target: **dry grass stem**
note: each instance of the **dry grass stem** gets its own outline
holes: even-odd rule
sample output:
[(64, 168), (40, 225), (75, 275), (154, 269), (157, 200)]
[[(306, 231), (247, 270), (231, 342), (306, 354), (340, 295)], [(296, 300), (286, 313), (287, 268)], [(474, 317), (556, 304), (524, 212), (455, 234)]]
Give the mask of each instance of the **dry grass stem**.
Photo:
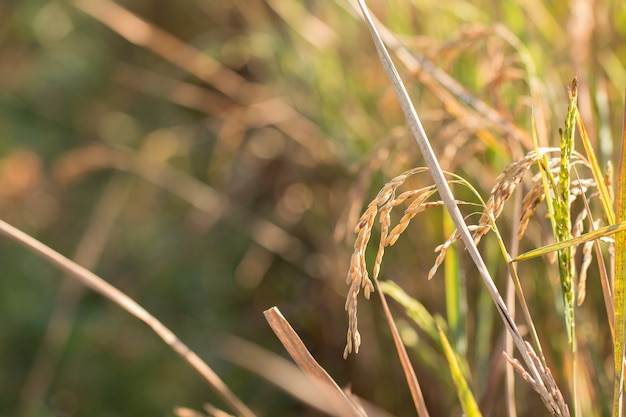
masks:
[(230, 414), (216, 407), (209, 403), (206, 403), (202, 405), (204, 409), (210, 416), (217, 417), (235, 417)]
[(376, 287), (381, 301), (387, 322), (391, 331), (394, 342), (405, 376), (408, 385), (410, 390), (414, 405), (420, 417), (429, 417), (429, 413), (425, 403), (421, 388), (414, 369), (411, 363), (407, 352), (387, 303), (384, 292), (381, 288), (378, 280), (375, 280)]
[(228, 335), (220, 339), (218, 352), (223, 358), (260, 376), (301, 402), (324, 413), (332, 415), (335, 411), (326, 400), (322, 393), (310, 378), (297, 366), (292, 362), (285, 358), (262, 347), (232, 335)]
[(177, 417), (207, 417), (207, 415), (199, 412), (190, 408), (184, 407), (175, 407), (173, 411), (173, 412), (176, 416)]
[(129, 313), (147, 324), (169, 346), (196, 370), (205, 380), (240, 416), (249, 417), (256, 416), (243, 402), (236, 397), (213, 370), (196, 354), (192, 351), (168, 328), (131, 298), (98, 276), (55, 251), (30, 236), (1, 220), (0, 221), (0, 234), (10, 239), (24, 247), (70, 276), (76, 279), (121, 307)]
[[(71, 334), (76, 313), (84, 291), (84, 286), (69, 277), (64, 277), (62, 282), (42, 341), (36, 354), (34, 362), (27, 376), (20, 397), (22, 412), (17, 414), (30, 415), (31, 409), (42, 404), (53, 378), (55, 370)], [(100, 197), (86, 229), (75, 251), (74, 258), (77, 263), (91, 269), (95, 268), (105, 247), (119, 214), (129, 198), (133, 185), (133, 180), (129, 178), (122, 178), (121, 174), (117, 174), (109, 183)]]
[(518, 360), (513, 358), (505, 352), (502, 353), (509, 363), (538, 394), (552, 415), (559, 417), (570, 417), (569, 409), (549, 369), (543, 365), (530, 344), (526, 342), (527, 350), (536, 370), (539, 372), (540, 379), (534, 378), (523, 366)]
[(289, 354), (300, 368), (308, 375), (318, 388), (324, 395), (327, 401), (334, 409), (336, 415), (342, 417), (365, 417), (358, 407), (353, 404), (328, 373), (319, 364), (310, 353), (298, 335), (281, 313), (276, 306), (264, 311), (264, 316), (274, 332)]

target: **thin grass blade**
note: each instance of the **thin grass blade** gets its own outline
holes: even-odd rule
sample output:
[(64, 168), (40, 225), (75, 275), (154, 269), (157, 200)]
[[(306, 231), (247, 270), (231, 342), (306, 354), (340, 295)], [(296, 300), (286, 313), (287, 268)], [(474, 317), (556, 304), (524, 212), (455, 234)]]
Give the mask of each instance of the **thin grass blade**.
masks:
[(424, 417), (429, 417), (429, 413), (422, 393), (421, 388), (405, 347), (402, 341), (401, 337), (389, 308), (383, 291), (380, 285), (380, 281), (376, 279), (374, 283), (383, 307), (384, 312), (393, 337), (395, 347), (401, 362), (402, 367), (417, 411), (419, 416)]
[[(623, 358), (626, 330), (626, 232), (621, 231), (615, 234), (615, 267), (614, 290), (615, 320), (615, 334), (613, 343), (614, 349), (614, 364), (615, 368), (614, 377), (614, 400), (613, 417), (621, 417), (623, 385), (623, 373), (624, 365)], [(622, 144), (619, 161), (618, 172), (618, 183), (616, 199), (617, 206), (616, 215), (617, 222), (622, 222), (626, 220), (626, 104), (625, 102), (622, 138)]]
[[(455, 344), (455, 349), (459, 355), (464, 357), (467, 349), (467, 342), (464, 316), (466, 312), (466, 305), (464, 293), (464, 286), (461, 281), (460, 274), (459, 260), (457, 246), (453, 246), (447, 251), (444, 263), (445, 291), (446, 301), (446, 316), (449, 328), (451, 329)], [(443, 217), (443, 227), (445, 236), (450, 236), (454, 231), (454, 226), (448, 215)]]
[(409, 318), (435, 342), (439, 340), (438, 329), (439, 326), (445, 326), (445, 322), (439, 319), (439, 323), (422, 304), (414, 298), (409, 295), (398, 285), (392, 281), (383, 281), (379, 283), (384, 293), (388, 295), (399, 304), (400, 304)]
[(612, 206), (612, 201), (605, 179), (590, 141), (586, 130), (579, 112), (577, 112), (576, 117), (578, 130), (581, 136), (581, 141), (585, 150), (590, 167), (600, 195), (600, 199), (608, 224), (615, 224), (615, 213)]
[[(432, 316), (428, 310), (417, 300), (408, 294), (398, 285), (392, 281), (384, 281), (378, 283), (383, 292), (400, 304), (409, 318), (423, 331), (427, 334), (436, 345), (440, 344), (439, 328), (445, 332), (452, 331), (447, 322), (440, 316)], [(466, 377), (471, 375), (469, 366), (466, 360), (465, 355), (455, 349), (458, 355), (459, 366)], [(436, 353), (441, 353), (438, 349)]]
[(516, 262), (530, 259), (551, 253), (558, 250), (578, 245), (590, 241), (606, 237), (617, 234), (620, 232), (626, 231), (626, 221), (596, 229), (574, 238), (537, 248), (524, 253), (512, 259), (511, 262)]
[(225, 359), (248, 370), (262, 377), (301, 402), (322, 412), (334, 416), (335, 411), (312, 380), (296, 365), (290, 360), (250, 342), (231, 335), (227, 335), (219, 339), (219, 355)]
[(254, 412), (247, 407), (226, 385), (219, 377), (197, 354), (191, 350), (167, 327), (130, 297), (98, 276), (30, 236), (0, 219), (0, 235), (7, 237), (46, 261), (64, 273), (76, 279), (84, 285), (94, 290), (149, 326), (170, 347), (196, 370), (225, 402), (242, 417), (255, 417)]
[(482, 417), (476, 401), (464, 377), (458, 362), (457, 357), (443, 331), (439, 328), (438, 330), (441, 342), (446, 358), (447, 358), (450, 371), (457, 390), (457, 394), (464, 412), (467, 417)]

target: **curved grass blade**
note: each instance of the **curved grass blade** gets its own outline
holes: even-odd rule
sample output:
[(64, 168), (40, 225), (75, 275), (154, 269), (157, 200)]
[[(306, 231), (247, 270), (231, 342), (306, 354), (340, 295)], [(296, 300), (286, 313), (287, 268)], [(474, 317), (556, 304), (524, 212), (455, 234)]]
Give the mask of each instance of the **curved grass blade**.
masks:
[[(626, 232), (621, 231), (615, 234), (615, 267), (614, 290), (615, 321), (614, 350), (614, 364), (615, 368), (614, 377), (614, 400), (613, 417), (621, 416), (623, 385), (623, 373), (624, 365), (623, 358), (626, 330)], [(622, 139), (622, 146), (620, 154), (618, 173), (619, 180), (618, 184), (616, 200), (617, 205), (616, 216), (618, 222), (622, 222), (626, 220), (626, 111), (626, 105), (625, 103)]]
[(406, 293), (399, 285), (392, 281), (383, 281), (379, 283), (382, 291), (402, 306), (403, 310), (411, 320), (435, 342), (439, 341), (438, 328), (447, 324), (439, 317), (433, 317), (426, 307), (415, 299)]
[[(451, 329), (455, 344), (455, 348), (458, 354), (464, 357), (467, 349), (467, 341), (464, 317), (467, 309), (464, 284), (460, 278), (460, 271), (458, 251), (458, 246), (452, 246), (447, 252), (444, 262), (445, 293), (446, 301), (446, 316), (448, 324)], [(450, 236), (454, 231), (454, 226), (448, 215), (443, 217), (443, 228), (446, 236)]]
[(417, 411), (420, 417), (429, 417), (429, 412), (426, 406), (422, 391), (414, 369), (411, 364), (409, 357), (389, 308), (384, 293), (381, 288), (379, 279), (375, 279), (374, 282), (383, 307), (384, 312), (393, 337), (395, 347), (401, 362), (402, 367)]
[(569, 247), (575, 246), (589, 241), (606, 237), (625, 231), (626, 231), (626, 221), (624, 221), (619, 223), (599, 228), (574, 238), (537, 248), (524, 253), (511, 260), (511, 262), (515, 262), (527, 260)]
[(590, 141), (586, 130), (579, 112), (577, 112), (576, 119), (579, 132), (581, 136), (581, 141), (585, 150), (590, 167), (600, 195), (600, 201), (602, 205), (606, 219), (609, 224), (615, 224), (615, 214), (612, 205), (612, 201), (605, 179)]
[(467, 417), (482, 417), (482, 416), (475, 399), (464, 377), (455, 354), (450, 343), (441, 328), (438, 328), (439, 335), (444, 352), (448, 361), (449, 368), (455, 385), (457, 390), (457, 394), (464, 412)]
[(7, 237), (57, 268), (69, 276), (74, 278), (84, 285), (94, 290), (149, 326), (161, 339), (196, 370), (225, 402), (242, 417), (255, 417), (255, 413), (246, 406), (226, 385), (212, 369), (193, 351), (185, 344), (167, 327), (130, 297), (92, 272), (60, 254), (29, 235), (1, 220), (0, 221), (0, 235)]

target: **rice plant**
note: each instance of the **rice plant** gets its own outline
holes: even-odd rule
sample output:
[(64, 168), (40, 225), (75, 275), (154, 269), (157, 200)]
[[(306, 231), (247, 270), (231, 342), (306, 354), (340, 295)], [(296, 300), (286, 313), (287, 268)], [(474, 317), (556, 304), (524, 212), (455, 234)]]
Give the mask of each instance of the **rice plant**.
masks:
[[(513, 359), (512, 352), (504, 352), (509, 363), (538, 394), (551, 414), (557, 416), (586, 415), (594, 406), (588, 403), (581, 407), (581, 398), (589, 398), (589, 392), (581, 393), (579, 377), (581, 370), (576, 332), (575, 299), (580, 306), (584, 302), (587, 270), (591, 261), (591, 240), (600, 237), (608, 238), (611, 250), (616, 254), (608, 259), (616, 274), (613, 296), (621, 301), (620, 252), (618, 236), (622, 233), (613, 219), (607, 184), (598, 164), (577, 109), (578, 82), (575, 78), (569, 89), (570, 100), (563, 128), (559, 128), (560, 146), (558, 150), (538, 147), (536, 131), (531, 132), (536, 147), (523, 158), (509, 164), (497, 178), (486, 204), (467, 180), (454, 176), (451, 181), (441, 169), (413, 105), (364, 2), (359, 2), (368, 24), (381, 61), (395, 90), (413, 134), (422, 152), (427, 168), (410, 170), (385, 185), (360, 219), (356, 231), (358, 235), (347, 281), (350, 287), (346, 307), (350, 321), (346, 354), (358, 348), (362, 342), (357, 326), (357, 294), (362, 286), (368, 299), (373, 287), (367, 273), (365, 254), (375, 216), (379, 211), (380, 239), (378, 253), (374, 261), (372, 279), (377, 286), (385, 247), (393, 245), (407, 228), (407, 223), (418, 213), (431, 207), (445, 206), (457, 229), (444, 243), (435, 249), (439, 254), (427, 278), (432, 278), (445, 259), (446, 254), (454, 242), (462, 240), (480, 273), (507, 330), (522, 360)], [(563, 315), (568, 352), (565, 364), (569, 394), (568, 405), (549, 368), (541, 346), (541, 336), (536, 331), (537, 316), (533, 319), (518, 275), (516, 262), (529, 256), (515, 257), (507, 247), (496, 224), (505, 204), (516, 191), (526, 173), (533, 165), (537, 171), (530, 188), (523, 200), (522, 215), (518, 222), (517, 239), (521, 238), (539, 204), (545, 200), (556, 246), (537, 249), (535, 255), (557, 251), (557, 268), (560, 275), (562, 304), (555, 306), (554, 313)], [(489, 231), (494, 231), (502, 253), (502, 261), (509, 266), (509, 278), (514, 284), (534, 346), (523, 340), (515, 320), (504, 303), (476, 246)], [(439, 328), (439, 341), (447, 358), (463, 410), (468, 415), (480, 415), (475, 398), (469, 391), (465, 375), (461, 372), (451, 347), (444, 333)], [(584, 220), (588, 221), (587, 231), (593, 232), (598, 223), (589, 208), (596, 203), (604, 208), (604, 221), (609, 224), (602, 234), (589, 234), (585, 240), (585, 259), (578, 272), (574, 262), (575, 248), (572, 235), (580, 236), (585, 229)], [(458, 207), (472, 203), (455, 199), (449, 188), (453, 182), (470, 188), (483, 212), (475, 225), (468, 225)], [(613, 416), (621, 415), (623, 352), (623, 330), (616, 329), (614, 337), (615, 366)], [(433, 186), (407, 190), (396, 196), (396, 192), (407, 176), (427, 171), (431, 174), (439, 196), (432, 201), (426, 201), (436, 194)], [(614, 312), (605, 267), (601, 267), (607, 314), (609, 325), (614, 314), (617, 327), (623, 324), (619, 303)], [(390, 210), (407, 201), (407, 205), (397, 226), (391, 229)], [(574, 151), (575, 136), (577, 123), (588, 157)], [(580, 212), (572, 228), (572, 205), (580, 199)], [(597, 263), (605, 262), (601, 250), (596, 246)], [(516, 402), (511, 384), (508, 392), (510, 405)], [(415, 324), (427, 332), (422, 320), (415, 320)], [(416, 407), (422, 415), (425, 404), (416, 403)], [(515, 413), (513, 405), (509, 409), (509, 414)], [(615, 242), (608, 236), (616, 234)], [(407, 375), (409, 385), (414, 381)], [(620, 193), (618, 189), (618, 215)], [(398, 297), (395, 289), (391, 294)]]
[[(626, 316), (624, 154), (612, 150), (625, 85), (623, 44), (624, 9), (620, 2), (458, 1), (454, 2), (254, 0), (170, 2), (157, 0), (126, 6), (114, 0), (26, 0), (4, 7), (0, 94), (0, 235), (23, 247), (1, 246), (0, 312), (2, 327), (0, 414), (31, 416), (172, 413), (180, 417), (279, 415), (387, 416), (392, 415), (622, 416)], [(65, 275), (56, 281), (54, 267)]]

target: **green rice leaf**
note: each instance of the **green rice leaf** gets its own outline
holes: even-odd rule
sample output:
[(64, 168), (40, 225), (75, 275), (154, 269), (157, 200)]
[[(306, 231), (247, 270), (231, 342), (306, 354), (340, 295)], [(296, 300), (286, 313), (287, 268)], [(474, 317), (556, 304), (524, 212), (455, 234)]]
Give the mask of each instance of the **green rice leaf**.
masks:
[(448, 361), (449, 368), (457, 390), (457, 394), (464, 412), (467, 417), (475, 417), (482, 416), (475, 399), (464, 377), (458, 362), (457, 357), (442, 329), (438, 327), (438, 330), (441, 342), (446, 358)]
[(511, 260), (511, 262), (515, 262), (527, 260), (569, 247), (571, 247), (590, 241), (613, 235), (626, 230), (626, 221), (606, 226), (567, 240), (544, 246), (531, 250), (520, 255)]
[[(621, 407), (623, 387), (623, 366), (624, 338), (626, 334), (626, 293), (626, 232), (621, 231), (615, 234), (615, 267), (614, 290), (615, 320), (615, 331), (613, 344), (614, 348), (614, 364), (615, 368), (614, 377), (614, 400), (613, 417), (621, 416)], [(622, 139), (622, 147), (619, 161), (618, 176), (619, 180), (618, 184), (616, 200), (617, 205), (616, 214), (616, 221), (621, 222), (626, 221), (626, 173), (625, 169), (626, 153), (626, 108), (625, 106), (624, 125)]]

